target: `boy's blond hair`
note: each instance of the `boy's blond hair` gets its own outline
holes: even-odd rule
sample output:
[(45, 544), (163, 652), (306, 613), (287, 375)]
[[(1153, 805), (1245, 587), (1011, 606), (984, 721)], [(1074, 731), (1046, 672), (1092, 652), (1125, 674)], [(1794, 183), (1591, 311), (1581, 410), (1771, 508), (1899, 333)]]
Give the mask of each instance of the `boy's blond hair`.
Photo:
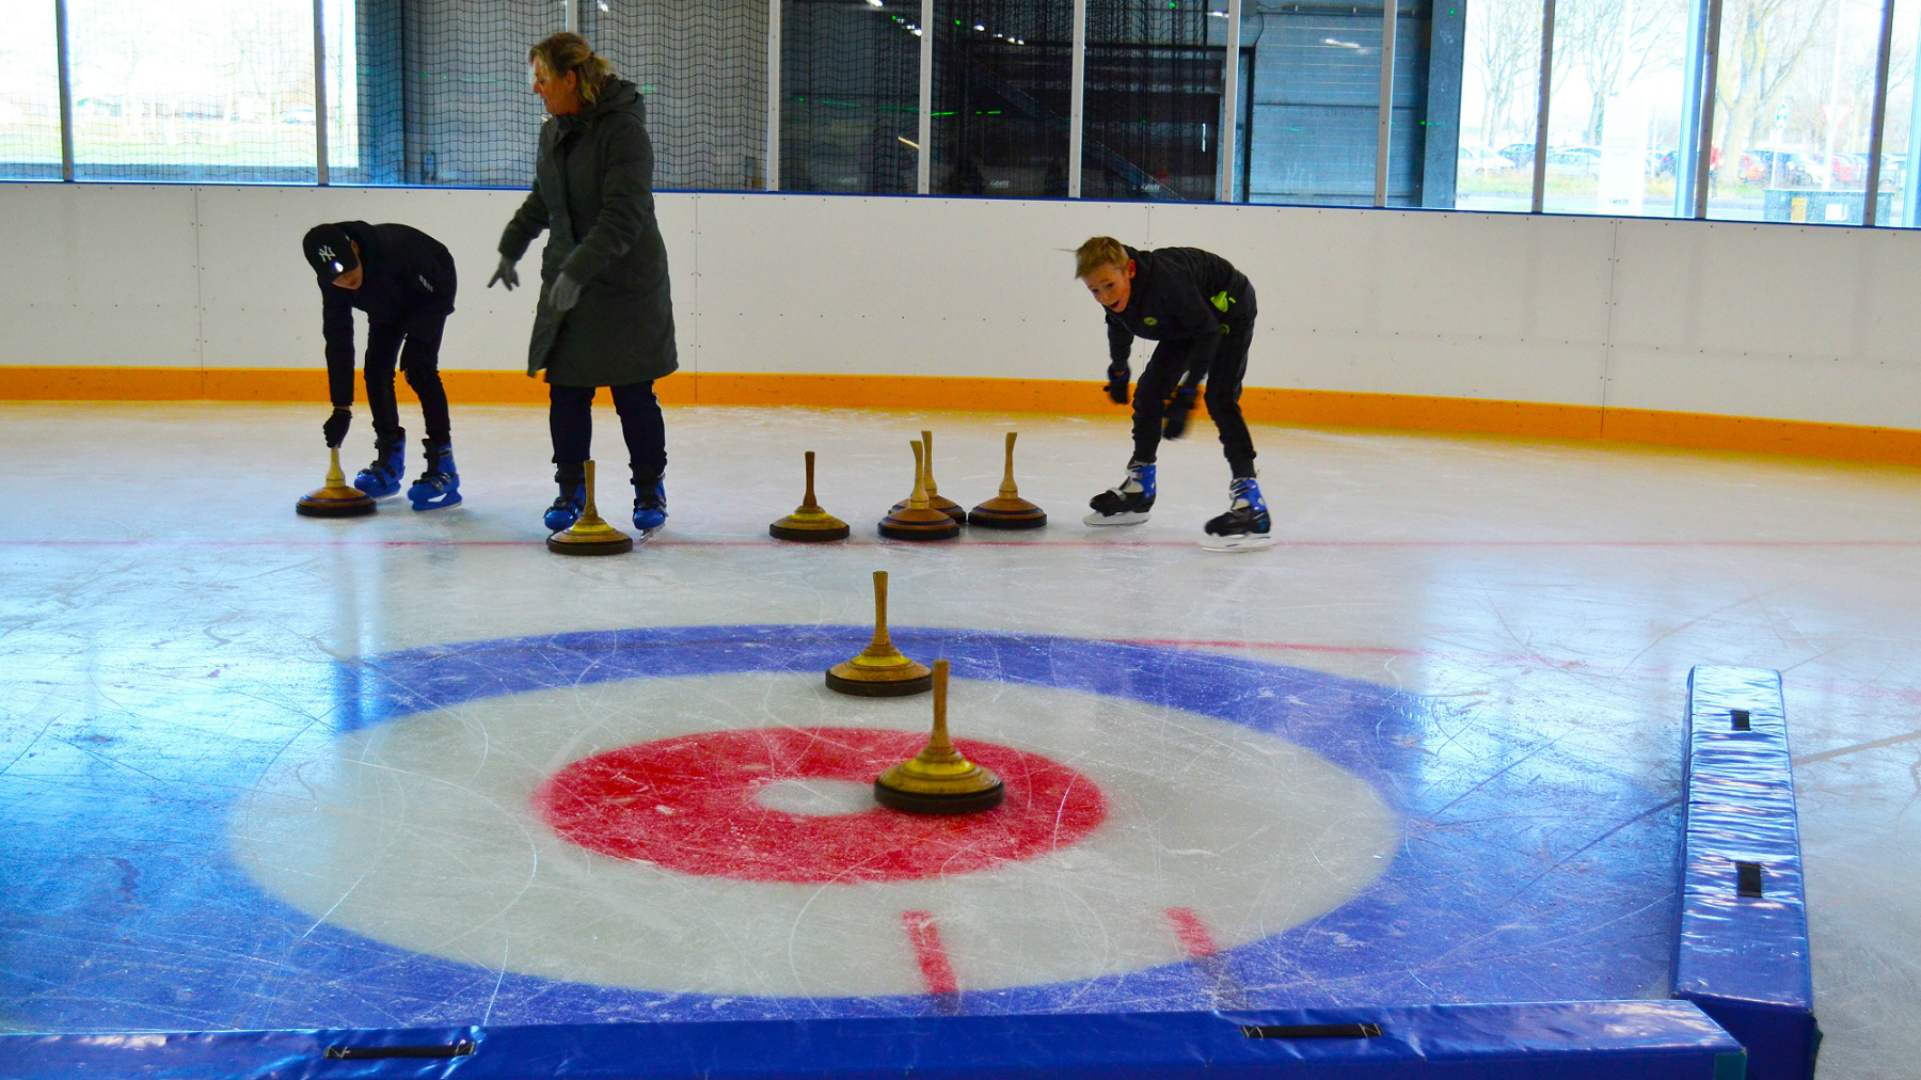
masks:
[(1129, 260), (1126, 249), (1118, 240), (1107, 236), (1099, 236), (1088, 239), (1076, 251), (1076, 278), (1084, 278), (1103, 266), (1111, 265), (1118, 269), (1124, 269)]

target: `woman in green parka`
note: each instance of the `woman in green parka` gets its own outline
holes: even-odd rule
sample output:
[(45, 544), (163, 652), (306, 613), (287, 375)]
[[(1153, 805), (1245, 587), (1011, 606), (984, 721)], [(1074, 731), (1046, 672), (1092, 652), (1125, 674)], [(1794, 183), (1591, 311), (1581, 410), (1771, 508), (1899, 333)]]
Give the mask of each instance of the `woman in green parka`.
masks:
[(541, 130), (535, 180), (530, 193), (505, 230), (498, 246), (502, 258), (493, 279), (511, 289), (519, 282), (514, 266), (543, 229), (550, 233), (542, 255), (542, 287), (529, 351), (528, 374), (546, 371), (550, 397), (550, 423), (559, 495), (543, 519), (549, 532), (569, 528), (583, 511), (583, 464), (591, 455), (591, 404), (597, 387), (609, 387), (624, 430), (635, 488), (634, 523), (645, 538), (663, 526), (667, 517), (663, 481), (666, 459), (664, 422), (652, 383), (678, 369), (666, 252), (656, 218), (652, 189), (653, 158), (638, 87), (620, 78), (580, 35), (561, 32), (530, 49), (534, 92), (541, 96), (550, 115)]

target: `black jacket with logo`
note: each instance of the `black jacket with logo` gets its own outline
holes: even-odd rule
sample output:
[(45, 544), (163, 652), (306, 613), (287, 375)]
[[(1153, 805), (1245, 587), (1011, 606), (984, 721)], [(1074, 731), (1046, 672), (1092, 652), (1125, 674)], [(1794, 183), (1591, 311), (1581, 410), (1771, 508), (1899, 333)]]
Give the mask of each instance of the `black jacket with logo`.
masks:
[(332, 402), (338, 407), (349, 407), (353, 398), (354, 348), (353, 309), (366, 312), (370, 324), (403, 324), (420, 315), (437, 314), (444, 316), (453, 312), (457, 283), (454, 260), (446, 247), (428, 234), (404, 224), (369, 224), (358, 220), (337, 223), (357, 245), (364, 274), (360, 288), (349, 290), (323, 280), (319, 284), (323, 299), (323, 333)]
[(1192, 387), (1203, 381), (1225, 335), (1250, 325), (1255, 315), (1252, 286), (1248, 279), (1224, 258), (1197, 248), (1174, 247), (1145, 251), (1124, 247), (1136, 266), (1127, 307), (1121, 312), (1106, 312), (1111, 363), (1126, 363), (1135, 339), (1186, 342), (1182, 384)]

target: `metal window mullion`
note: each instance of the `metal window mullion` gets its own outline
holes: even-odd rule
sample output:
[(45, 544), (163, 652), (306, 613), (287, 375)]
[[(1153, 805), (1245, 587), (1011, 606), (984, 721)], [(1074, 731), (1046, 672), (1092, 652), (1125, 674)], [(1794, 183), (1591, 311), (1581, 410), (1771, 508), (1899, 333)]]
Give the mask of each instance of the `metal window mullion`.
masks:
[(1890, 69), (1894, 19), (1895, 0), (1883, 0), (1870, 133), (1868, 167), (1865, 181), (1862, 225), (1870, 227), (1877, 225), (1878, 194), (1884, 138), (1884, 127), (1886, 116), (1886, 95)]
[(577, 0), (563, 0), (564, 15), (563, 20), (563, 31), (571, 33), (579, 33), (579, 26), (577, 4)]
[(769, 0), (768, 29), (768, 107), (766, 141), (766, 190), (771, 192), (780, 190), (780, 163), (781, 87), (781, 20), (783, 0)]
[(1539, 80), (1532, 183), (1531, 212), (1538, 214), (1544, 211), (1547, 141), (1551, 102), (1551, 83), (1555, 0), (1544, 0), (1541, 36), (1541, 63)]
[(1676, 180), (1672, 211), (1675, 218), (1692, 216), (1694, 170), (1702, 167), (1698, 154), (1698, 140), (1691, 136), (1699, 130), (1700, 97), (1708, 0), (1688, 0), (1688, 25), (1684, 60), (1682, 109), (1676, 148), (1674, 174)]
[(1233, 202), (1236, 165), (1240, 73), (1239, 61), (1242, 0), (1228, 0), (1226, 50), (1223, 68), (1223, 84), (1221, 126), (1217, 142), (1219, 149), (1219, 173), (1217, 201)]
[(919, 74), (917, 192), (923, 195), (931, 193), (933, 44), (934, 40), (935, 0), (922, 0), (920, 23), (920, 70)]
[(324, 0), (313, 0), (314, 86), (316, 125), (315, 145), (316, 153), (316, 184), (322, 186), (329, 185), (328, 101), (325, 76), (326, 57), (324, 27)]
[(1382, 27), (1381, 69), (1377, 129), (1377, 156), (1375, 172), (1374, 206), (1386, 207), (1391, 149), (1391, 120), (1393, 97), (1396, 26), (1399, 0), (1384, 0)]
[(63, 181), (72, 182), (75, 178), (75, 163), (73, 129), (73, 108), (67, 6), (66, 0), (55, 0), (57, 63)]
[(1086, 45), (1087, 0), (1074, 0), (1072, 42), (1069, 132), (1068, 198), (1080, 198), (1082, 193), (1082, 159), (1084, 152), (1084, 123), (1085, 101), (1084, 92)]
[(1693, 218), (1705, 221), (1712, 168), (1712, 156), (1715, 104), (1718, 76), (1718, 50), (1723, 10), (1723, 0), (1709, 0), (1707, 29), (1704, 36), (1703, 73), (1700, 113), (1701, 119), (1697, 139), (1697, 164)]

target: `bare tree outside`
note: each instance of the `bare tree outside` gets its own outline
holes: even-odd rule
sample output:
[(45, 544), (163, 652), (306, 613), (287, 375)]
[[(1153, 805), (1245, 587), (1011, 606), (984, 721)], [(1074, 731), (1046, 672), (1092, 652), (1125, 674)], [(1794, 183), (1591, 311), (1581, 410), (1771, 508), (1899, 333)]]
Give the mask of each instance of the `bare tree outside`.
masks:
[(1672, 67), (1673, 43), (1685, 30), (1684, 6), (1671, 0), (1564, 0), (1557, 2), (1556, 51), (1566, 50), (1570, 64), (1579, 69), (1592, 97), (1581, 141), (1592, 145), (1601, 142), (1606, 102), (1623, 88), (1650, 73)]
[(1764, 140), (1773, 127), (1775, 111), (1806, 59), (1820, 26), (1831, 17), (1831, 7), (1838, 0), (1731, 0), (1724, 6), (1721, 59), (1717, 80), (1716, 107), (1717, 142), (1726, 161), (1737, 164), (1746, 150)]
[(1511, 119), (1517, 100), (1531, 108), (1538, 85), (1542, 7), (1540, 0), (1488, 0), (1470, 8), (1471, 18), (1476, 11), (1484, 22), (1479, 33), (1469, 36), (1473, 46), (1471, 59), (1485, 88), (1480, 131), (1483, 142), (1498, 146), (1510, 132), (1528, 133), (1533, 129), (1531, 111), (1525, 124), (1514, 125)]

